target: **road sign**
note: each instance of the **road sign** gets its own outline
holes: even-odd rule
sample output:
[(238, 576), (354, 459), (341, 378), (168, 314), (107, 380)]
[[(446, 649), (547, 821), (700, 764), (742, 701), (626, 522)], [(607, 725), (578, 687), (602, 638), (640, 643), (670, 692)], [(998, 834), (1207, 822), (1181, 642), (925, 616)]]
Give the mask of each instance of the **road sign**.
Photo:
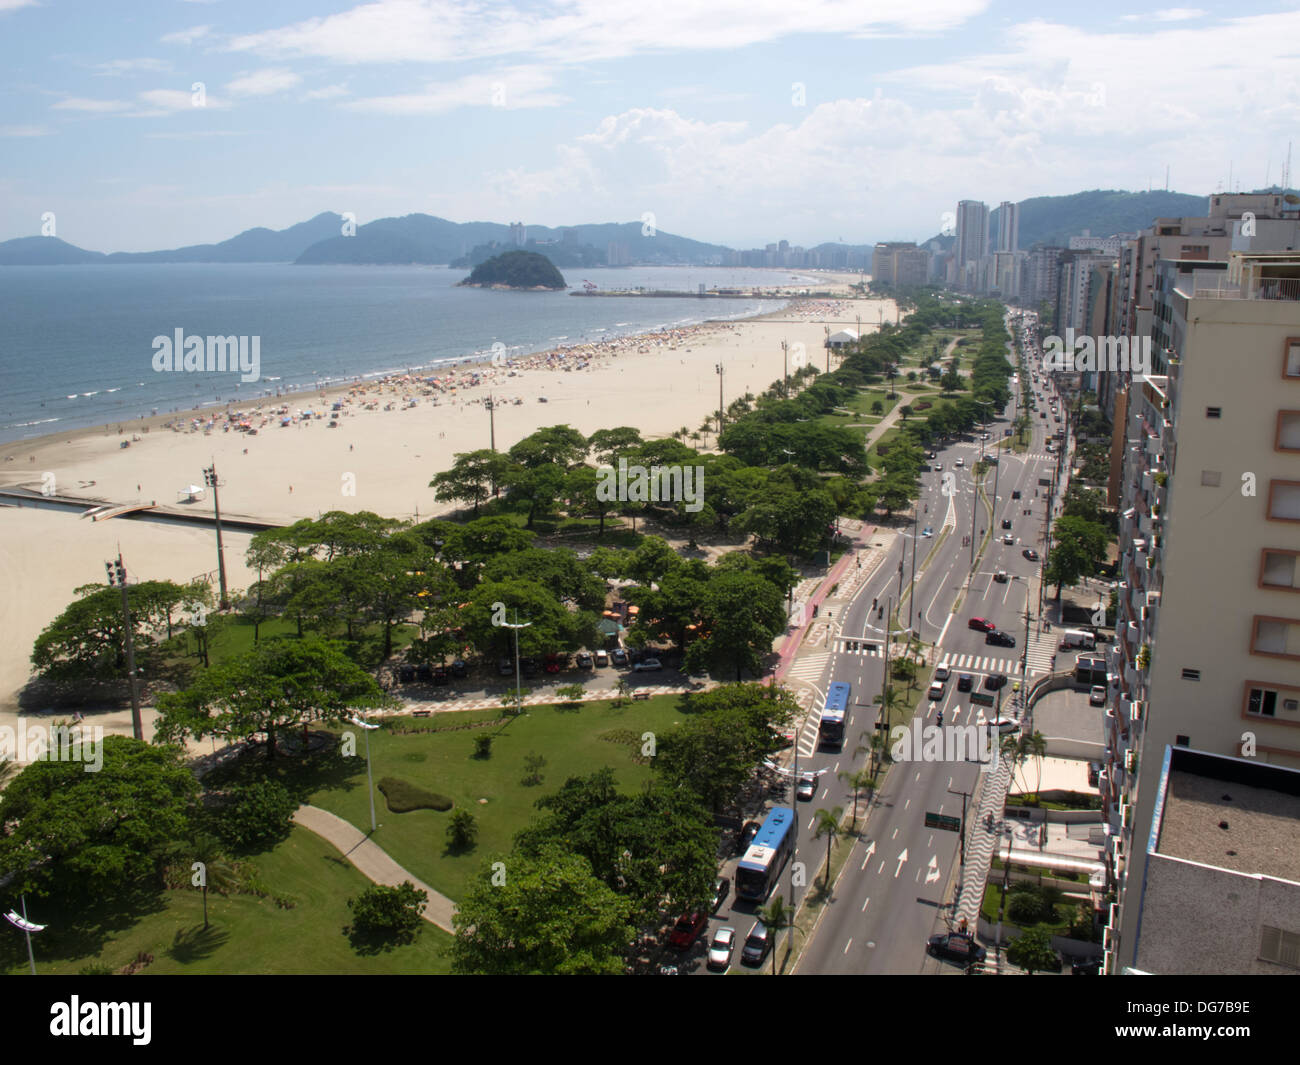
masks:
[(960, 832), (961, 828), (961, 818), (931, 812), (927, 812), (925, 816), (925, 827), (932, 828), (937, 828), (949, 831)]

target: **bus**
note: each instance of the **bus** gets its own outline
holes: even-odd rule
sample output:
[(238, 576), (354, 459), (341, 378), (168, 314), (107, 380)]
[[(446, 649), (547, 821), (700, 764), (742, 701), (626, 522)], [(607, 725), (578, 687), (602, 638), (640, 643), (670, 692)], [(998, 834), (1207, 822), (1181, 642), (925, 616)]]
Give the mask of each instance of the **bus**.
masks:
[(794, 849), (796, 828), (795, 811), (787, 807), (776, 807), (771, 810), (738, 865), (735, 880), (737, 897), (762, 902), (766, 900)]
[(821, 714), (819, 729), (820, 739), (824, 745), (842, 747), (851, 690), (850, 684), (844, 683), (833, 683), (829, 687), (825, 704)]

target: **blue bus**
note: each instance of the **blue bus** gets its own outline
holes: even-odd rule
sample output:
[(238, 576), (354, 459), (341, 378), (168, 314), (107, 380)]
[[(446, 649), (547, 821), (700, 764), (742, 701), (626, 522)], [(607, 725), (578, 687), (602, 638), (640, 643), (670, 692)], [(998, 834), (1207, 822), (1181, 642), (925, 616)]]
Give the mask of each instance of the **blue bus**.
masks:
[(795, 811), (787, 807), (776, 807), (771, 810), (737, 867), (736, 878), (737, 897), (762, 902), (766, 900), (794, 849), (796, 828)]
[(832, 683), (829, 688), (825, 704), (821, 714), (819, 729), (820, 739), (823, 744), (839, 747), (843, 744), (846, 721), (851, 693), (851, 686), (846, 683)]

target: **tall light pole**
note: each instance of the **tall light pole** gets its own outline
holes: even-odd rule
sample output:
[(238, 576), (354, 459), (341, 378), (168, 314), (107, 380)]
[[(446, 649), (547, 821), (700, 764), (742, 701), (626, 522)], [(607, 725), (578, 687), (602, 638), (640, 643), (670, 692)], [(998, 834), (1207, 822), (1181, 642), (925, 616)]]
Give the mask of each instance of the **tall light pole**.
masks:
[(128, 597), (126, 571), (120, 553), (114, 561), (105, 563), (109, 585), (121, 587), (123, 618), (132, 710), (133, 735), (136, 740), (144, 741), (138, 694), (133, 642), (133, 634)]
[(502, 626), (514, 631), (514, 649), (516, 680), (516, 714), (521, 713), (522, 705), (520, 662), (518, 640), (518, 630), (531, 626), (531, 622), (518, 623), (518, 612), (516, 608), (515, 612), (515, 624), (502, 622)]
[(909, 582), (909, 606), (908, 629), (911, 632), (915, 597), (915, 579), (917, 550), (919, 545), (918, 532), (920, 504), (920, 497), (918, 495), (917, 504), (914, 508), (914, 528), (911, 572)]
[(722, 363), (719, 362), (715, 364), (715, 371), (719, 378), (719, 395), (718, 418), (718, 435), (721, 435), (723, 427), (723, 417), (724, 413), (723, 400), (724, 369)]
[(789, 392), (788, 379), (788, 343), (784, 338), (781, 344), (783, 352), (783, 396), (788, 397)]
[(38, 925), (28, 920), (25, 904), (25, 895), (20, 896), (22, 911), (21, 917), (17, 912), (12, 910), (4, 916), (15, 927), (23, 931), (25, 935), (31, 975), (36, 975), (36, 971), (31, 940), (31, 935), (34, 931), (38, 933), (44, 930), (47, 926), (43, 925)]
[(220, 596), (220, 609), (227, 610), (229, 605), (224, 557), (221, 522), (220, 518), (218, 489), (219, 483), (215, 470), (215, 461), (213, 464), (203, 470), (204, 482), (213, 492), (214, 513), (218, 559), (218, 569)]
[(495, 453), (495, 442), (494, 415), (495, 405), (493, 396), (489, 394), (484, 404), (489, 414), (490, 426), (490, 449)]
[(368, 734), (381, 726), (368, 724), (358, 716), (352, 716), (351, 722), (361, 728), (365, 735), (368, 789), (370, 808), (371, 830), (372, 836), (377, 830), (376, 815), (374, 797), (374, 792)]

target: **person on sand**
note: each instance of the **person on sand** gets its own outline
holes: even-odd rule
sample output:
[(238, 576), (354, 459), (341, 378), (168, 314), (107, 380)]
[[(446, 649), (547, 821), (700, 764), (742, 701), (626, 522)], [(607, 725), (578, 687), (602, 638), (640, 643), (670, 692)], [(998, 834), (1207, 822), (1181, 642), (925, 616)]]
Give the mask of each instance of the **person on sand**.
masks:
[(289, 492), (291, 495), (293, 491), (293, 487), (291, 484), (289, 487)]

